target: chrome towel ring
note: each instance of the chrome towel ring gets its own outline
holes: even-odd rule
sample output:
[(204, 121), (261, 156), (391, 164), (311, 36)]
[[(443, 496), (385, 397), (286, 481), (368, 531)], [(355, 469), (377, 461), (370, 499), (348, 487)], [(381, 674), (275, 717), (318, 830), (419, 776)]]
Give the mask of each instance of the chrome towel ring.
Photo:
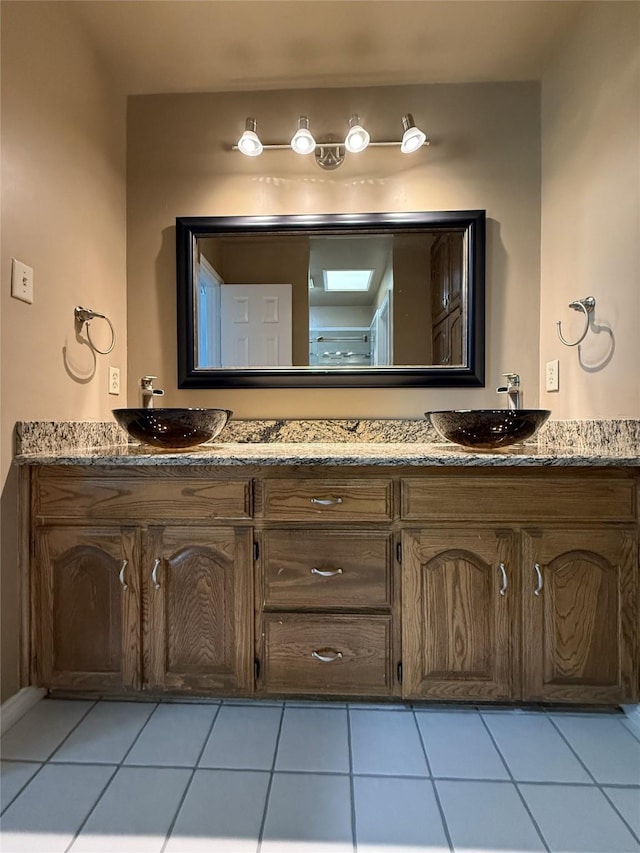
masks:
[[(92, 349), (96, 352), (104, 355), (108, 354), (114, 349), (116, 338), (114, 328), (110, 320), (106, 315), (78, 306), (74, 310), (75, 320), (81, 327), (86, 324), (86, 336)], [(95, 318), (104, 319), (109, 326), (111, 331), (111, 343), (107, 350), (100, 350), (93, 342), (90, 336), (90, 322)]]
[(585, 323), (584, 331), (576, 341), (572, 342), (567, 341), (564, 337), (561, 330), (561, 320), (556, 323), (558, 335), (561, 341), (565, 346), (572, 347), (576, 346), (582, 342), (586, 336), (589, 328), (589, 316), (594, 310), (596, 302), (594, 297), (589, 296), (583, 299), (573, 301), (569, 303), (569, 307), (577, 311), (581, 311), (584, 313)]

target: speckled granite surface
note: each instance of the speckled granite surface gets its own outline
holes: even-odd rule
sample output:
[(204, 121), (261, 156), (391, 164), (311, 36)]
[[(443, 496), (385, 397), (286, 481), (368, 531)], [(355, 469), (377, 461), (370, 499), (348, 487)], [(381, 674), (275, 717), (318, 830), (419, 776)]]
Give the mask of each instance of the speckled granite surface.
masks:
[[(217, 439), (215, 443), (260, 443), (283, 442), (291, 443), (314, 442), (366, 442), (370, 443), (407, 442), (431, 442), (440, 440), (427, 418), (414, 419), (373, 420), (231, 420)], [(84, 448), (102, 447), (128, 444), (128, 435), (114, 422), (97, 422), (83, 421), (61, 422), (38, 421), (34, 422), (19, 422), (16, 427), (16, 454), (63, 452), (80, 450)]]
[(552, 450), (523, 445), (490, 452), (477, 452), (467, 451), (452, 444), (408, 443), (328, 443), (324, 442), (292, 443), (279, 442), (257, 443), (225, 443), (206, 445), (179, 452), (155, 450), (151, 448), (134, 445), (52, 454), (27, 454), (17, 458), (18, 464), (41, 464), (107, 466), (111, 465), (126, 466), (211, 465), (222, 466), (261, 465), (321, 466), (326, 465), (353, 466), (363, 465), (387, 467), (408, 466), (640, 466), (640, 455), (581, 453), (572, 449)]
[(62, 423), (32, 422), (18, 424), (16, 432), (19, 437), (17, 463), (22, 464), (103, 465), (338, 465), (417, 466), (421, 465), (486, 466), (640, 466), (640, 421), (553, 422), (540, 433), (540, 443), (522, 444), (496, 451), (473, 452), (439, 441), (427, 419), (400, 420), (232, 421), (215, 443), (181, 451), (162, 451), (127, 443), (125, 434), (115, 423), (75, 422)]
[(125, 446), (128, 442), (126, 434), (115, 421), (104, 422), (86, 421), (39, 421), (17, 422), (15, 430), (15, 444), (16, 454), (49, 453), (73, 452), (83, 448), (90, 448)]
[(583, 452), (591, 450), (617, 452), (640, 453), (640, 420), (628, 419), (612, 419), (610, 420), (581, 420), (549, 421), (540, 431), (537, 436), (538, 446), (542, 448), (557, 447), (569, 447)]

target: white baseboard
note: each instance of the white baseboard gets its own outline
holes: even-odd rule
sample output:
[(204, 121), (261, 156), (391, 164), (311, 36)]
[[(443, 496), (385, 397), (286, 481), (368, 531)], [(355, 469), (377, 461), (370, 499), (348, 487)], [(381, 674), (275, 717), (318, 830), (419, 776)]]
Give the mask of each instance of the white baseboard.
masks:
[(4, 735), (19, 719), (45, 696), (48, 691), (44, 688), (40, 688), (31, 686), (23, 688), (0, 705), (0, 734)]

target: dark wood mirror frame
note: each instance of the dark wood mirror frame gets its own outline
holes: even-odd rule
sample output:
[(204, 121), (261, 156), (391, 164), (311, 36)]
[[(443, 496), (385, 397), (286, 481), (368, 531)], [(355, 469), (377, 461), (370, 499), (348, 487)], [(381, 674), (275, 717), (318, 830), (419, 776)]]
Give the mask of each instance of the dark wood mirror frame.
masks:
[[(185, 389), (315, 387), (483, 387), (485, 378), (485, 210), (465, 211), (229, 217), (185, 217), (176, 219), (178, 352), (178, 387)], [(328, 368), (303, 366), (280, 368), (197, 368), (195, 359), (194, 262), (196, 238), (239, 234), (333, 234), (337, 233), (370, 234), (388, 233), (395, 229), (405, 231), (465, 229), (468, 250), (466, 366), (435, 366), (334, 367)]]

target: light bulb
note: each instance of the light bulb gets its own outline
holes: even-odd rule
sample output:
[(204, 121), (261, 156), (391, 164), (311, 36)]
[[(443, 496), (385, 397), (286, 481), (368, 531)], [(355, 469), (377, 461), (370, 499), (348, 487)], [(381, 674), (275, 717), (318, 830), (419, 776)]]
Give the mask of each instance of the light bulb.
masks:
[(401, 153), (411, 153), (423, 146), (426, 140), (426, 134), (416, 127), (412, 114), (408, 113), (402, 117), (402, 124), (404, 132), (401, 144)]
[(263, 146), (256, 132), (256, 121), (252, 118), (247, 118), (244, 132), (238, 142), (238, 150), (246, 156), (257, 156), (261, 154), (263, 150)]
[(370, 135), (360, 124), (359, 116), (353, 114), (349, 121), (349, 130), (345, 139), (345, 149), (351, 153), (358, 153), (362, 151), (368, 146), (370, 139)]
[(313, 152), (316, 146), (315, 140), (309, 129), (309, 120), (307, 116), (300, 116), (298, 120), (298, 128), (291, 140), (291, 147), (294, 152), (304, 155)]

